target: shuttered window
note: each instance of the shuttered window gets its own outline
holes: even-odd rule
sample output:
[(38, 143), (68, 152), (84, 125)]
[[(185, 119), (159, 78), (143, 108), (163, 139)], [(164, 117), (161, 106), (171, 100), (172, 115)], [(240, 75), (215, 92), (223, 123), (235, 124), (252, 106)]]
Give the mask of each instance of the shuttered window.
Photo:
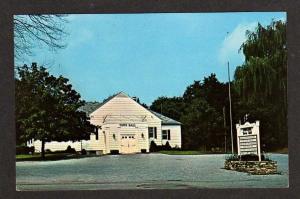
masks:
[(98, 140), (98, 128), (96, 126), (95, 133), (95, 139)]
[(148, 130), (149, 138), (153, 138), (157, 139), (157, 127), (148, 127)]
[(162, 139), (165, 140), (170, 140), (171, 139), (170, 130), (169, 129), (167, 130), (162, 130)]
[(154, 137), (154, 133), (153, 132), (152, 127), (148, 127), (148, 130), (149, 138), (153, 138)]

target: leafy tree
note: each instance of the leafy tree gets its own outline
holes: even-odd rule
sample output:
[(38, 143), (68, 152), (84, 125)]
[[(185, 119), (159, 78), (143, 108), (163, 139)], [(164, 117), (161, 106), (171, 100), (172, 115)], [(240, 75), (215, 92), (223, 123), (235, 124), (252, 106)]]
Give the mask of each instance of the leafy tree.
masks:
[(183, 98), (185, 102), (188, 102), (198, 97), (201, 97), (201, 92), (202, 86), (200, 82), (201, 81), (194, 81), (194, 83), (186, 88), (186, 90), (183, 95)]
[[(287, 60), (286, 37), (286, 23), (281, 21), (274, 21), (269, 25), (265, 27), (259, 24), (254, 32), (246, 31), (247, 39), (242, 45), (241, 48), (245, 56), (245, 61), (243, 65), (238, 67), (235, 72), (234, 82), (234, 86), (240, 97), (239, 102), (241, 106), (247, 107), (247, 112), (252, 112), (254, 117), (263, 121), (262, 124), (266, 127), (262, 133), (263, 138), (268, 143), (267, 137), (271, 137), (270, 141), (273, 143), (268, 145), (279, 146), (287, 146)], [(247, 113), (239, 112), (240, 115)]]
[(204, 100), (205, 99), (194, 99), (186, 109), (185, 114), (181, 116), (181, 121), (183, 124), (183, 142), (184, 148), (193, 149), (197, 149), (204, 148), (205, 151), (209, 147), (216, 145), (222, 145), (218, 141), (219, 133), (223, 133), (222, 125), (223, 119), (221, 114), (219, 113)]
[(179, 121), (182, 123), (182, 129), (183, 147), (186, 149), (197, 149), (211, 147), (220, 147), (224, 145), (223, 108), (228, 101), (227, 94), (228, 96), (228, 91), (226, 85), (218, 81), (215, 74), (211, 74), (210, 76), (204, 77), (203, 81), (196, 81), (187, 87), (182, 97), (160, 97), (153, 102), (150, 108), (157, 112), (161, 112), (162, 114)]
[[(286, 105), (286, 100), (287, 70), (287, 60), (286, 37), (286, 24), (281, 21), (274, 21), (266, 27), (259, 24), (254, 32), (246, 31), (247, 39), (242, 45), (241, 48), (245, 56), (245, 63), (235, 71), (235, 85), (238, 91), (244, 98), (244, 100), (253, 101), (253, 100), (263, 104), (274, 100), (274, 97)], [(282, 107), (286, 109), (286, 106)]]
[[(241, 46), (241, 50), (245, 56), (245, 62), (235, 70), (235, 75), (231, 92), (232, 100), (233, 125), (241, 121), (246, 113), (250, 114), (251, 121), (260, 120), (261, 142), (265, 149), (270, 150), (287, 146), (287, 92), (286, 88), (287, 82), (287, 58), (286, 39), (285, 35), (286, 31), (286, 26), (285, 22), (280, 21), (274, 22), (265, 27), (259, 24), (255, 32), (246, 31), (247, 39)], [(198, 80), (187, 87), (183, 95), (178, 97), (160, 97), (153, 102), (150, 108), (155, 111), (175, 119), (182, 123), (183, 147), (186, 149), (196, 149), (210, 147), (219, 147), (224, 145), (224, 138), (223, 107), (225, 107), (226, 113), (226, 126), (225, 130), (229, 131), (229, 116), (228, 83), (220, 83), (214, 73), (200, 81)], [(228, 146), (231, 139), (227, 139)], [(236, 132), (233, 128), (234, 138)], [(236, 147), (236, 139), (233, 139)]]
[(93, 131), (93, 126), (89, 123), (88, 118), (84, 112), (78, 111), (78, 108), (85, 104), (80, 98), (80, 95), (73, 89), (71, 84), (68, 84), (68, 79), (61, 76), (55, 77), (49, 74), (44, 67), (38, 67), (34, 62), (31, 67), (25, 66), (17, 68), (18, 73), (18, 77), (16, 80), (16, 122), (17, 138), (18, 142), (25, 142), (30, 139), (41, 140), (42, 144), (41, 155), (44, 159), (45, 149), (45, 142), (52, 141), (62, 141), (88, 139), (89, 135), (89, 132)]
[(204, 78), (202, 85), (202, 89), (201, 96), (213, 107), (214, 107), (217, 112), (222, 113), (223, 109), (223, 107), (228, 105), (229, 104), (228, 95), (228, 85), (220, 82), (219, 81), (216, 76), (217, 75), (213, 73), (209, 76)]
[(54, 50), (63, 48), (67, 45), (63, 41), (63, 39), (67, 34), (64, 26), (67, 21), (64, 15), (15, 15), (13, 20), (14, 26), (14, 36), (15, 58), (19, 59), (26, 54), (27, 55), (32, 55), (32, 50), (37, 44), (46, 45), (49, 49)]
[(182, 97), (170, 97), (172, 98), (164, 97), (160, 97), (154, 101), (150, 107), (150, 109), (154, 111), (162, 114), (176, 120), (180, 120), (180, 118), (184, 110), (185, 106), (184, 102)]
[(148, 109), (150, 108), (148, 107), (147, 104), (141, 102), (139, 98), (137, 97), (132, 98), (136, 100), (135, 101), (145, 108)]

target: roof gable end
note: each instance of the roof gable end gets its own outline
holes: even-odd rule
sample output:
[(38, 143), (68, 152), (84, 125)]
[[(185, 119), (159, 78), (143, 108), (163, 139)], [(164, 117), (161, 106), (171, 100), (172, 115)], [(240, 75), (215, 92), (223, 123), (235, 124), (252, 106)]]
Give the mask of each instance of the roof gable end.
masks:
[(144, 107), (136, 101), (130, 97), (130, 96), (123, 92), (120, 92), (114, 95), (109, 98), (99, 106), (93, 111), (91, 112), (89, 116), (91, 116), (93, 114), (99, 109), (109, 102), (115, 98), (127, 98), (132, 102), (139, 106), (142, 109), (147, 111), (145, 112), (147, 112), (155, 118), (156, 118), (161, 121), (163, 120), (155, 114), (151, 113), (153, 112)]

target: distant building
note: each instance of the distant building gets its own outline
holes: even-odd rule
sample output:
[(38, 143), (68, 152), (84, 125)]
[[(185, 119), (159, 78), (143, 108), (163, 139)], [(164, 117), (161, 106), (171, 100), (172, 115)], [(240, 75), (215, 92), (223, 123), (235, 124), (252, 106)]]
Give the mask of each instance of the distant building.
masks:
[[(149, 152), (150, 144), (152, 140), (158, 145), (165, 145), (168, 141), (171, 147), (181, 148), (181, 123), (172, 119), (150, 110), (142, 106), (136, 101), (123, 92), (121, 92), (106, 100), (105, 102), (101, 104), (93, 103), (81, 108), (90, 116), (90, 122), (98, 128), (91, 134), (89, 140), (85, 140), (74, 142), (68, 141), (70, 142), (46, 142), (45, 147), (46, 151), (48, 149), (52, 151), (65, 150), (69, 145), (77, 151), (84, 149), (88, 152), (100, 154), (116, 153), (126, 154), (144, 152)], [(41, 148), (41, 142), (37, 140), (28, 142), (28, 146), (34, 146), (36, 151), (39, 152)]]

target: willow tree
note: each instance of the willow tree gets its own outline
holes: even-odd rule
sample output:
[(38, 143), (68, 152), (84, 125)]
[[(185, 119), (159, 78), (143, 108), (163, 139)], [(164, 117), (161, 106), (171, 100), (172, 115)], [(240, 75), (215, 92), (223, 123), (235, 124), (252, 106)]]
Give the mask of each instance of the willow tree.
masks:
[(274, 109), (268, 115), (271, 125), (276, 126), (275, 131), (277, 131), (275, 135), (279, 145), (286, 145), (287, 141), (287, 59), (286, 36), (286, 23), (282, 21), (272, 21), (270, 25), (265, 26), (265, 27), (258, 23), (256, 30), (252, 32), (250, 31), (246, 31), (247, 40), (242, 44), (240, 49), (243, 53), (245, 57), (245, 61), (243, 65), (238, 67), (235, 72), (235, 78), (234, 85), (243, 102), (262, 110), (267, 107)]

